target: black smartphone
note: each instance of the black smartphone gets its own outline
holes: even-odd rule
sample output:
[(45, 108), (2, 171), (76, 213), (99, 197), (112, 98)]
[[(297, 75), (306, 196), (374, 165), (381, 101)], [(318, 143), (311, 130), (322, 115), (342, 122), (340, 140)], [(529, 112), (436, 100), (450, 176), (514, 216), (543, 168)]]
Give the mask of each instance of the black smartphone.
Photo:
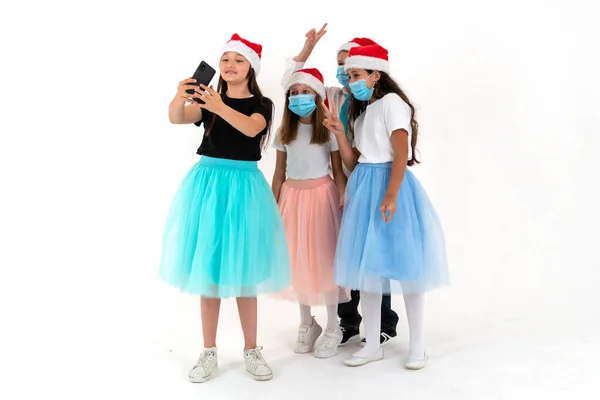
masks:
[[(209, 64), (202, 60), (192, 77), (192, 78), (196, 79), (196, 83), (192, 84), (199, 86), (201, 83), (208, 87), (216, 72), (214, 68), (212, 68)], [(203, 104), (204, 102), (198, 98), (193, 98), (193, 100), (199, 103)], [(185, 91), (189, 94), (193, 94), (195, 93), (193, 89), (189, 89)]]

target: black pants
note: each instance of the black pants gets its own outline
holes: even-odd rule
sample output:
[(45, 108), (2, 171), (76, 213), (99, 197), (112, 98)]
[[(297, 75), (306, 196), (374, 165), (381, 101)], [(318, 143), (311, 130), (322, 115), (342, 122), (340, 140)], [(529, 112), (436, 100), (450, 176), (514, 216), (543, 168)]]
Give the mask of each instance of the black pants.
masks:
[[(360, 291), (351, 291), (351, 301), (344, 303), (338, 305), (338, 315), (341, 319), (340, 326), (350, 330), (358, 330), (361, 322), (362, 318), (358, 311), (358, 306), (360, 299)], [(383, 295), (381, 309), (381, 331), (390, 334), (395, 334), (399, 318), (396, 312), (391, 309), (391, 296), (387, 295)]]

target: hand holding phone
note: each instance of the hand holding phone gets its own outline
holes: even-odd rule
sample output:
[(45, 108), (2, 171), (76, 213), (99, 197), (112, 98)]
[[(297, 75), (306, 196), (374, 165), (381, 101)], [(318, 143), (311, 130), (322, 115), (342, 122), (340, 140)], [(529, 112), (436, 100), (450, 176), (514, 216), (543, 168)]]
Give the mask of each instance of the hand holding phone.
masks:
[[(201, 61), (192, 78), (196, 80), (190, 84), (197, 86), (202, 84), (208, 87), (216, 72), (217, 71), (204, 61)], [(194, 101), (198, 103), (203, 104), (204, 102), (198, 98), (193, 98)], [(193, 94), (195, 93), (194, 89), (189, 89), (185, 91), (189, 94)]]
[(190, 101), (189, 90), (191, 90), (193, 94), (196, 86), (195, 83), (195, 79), (191, 78), (189, 78), (182, 80), (179, 84), (177, 90), (177, 96), (187, 101)]

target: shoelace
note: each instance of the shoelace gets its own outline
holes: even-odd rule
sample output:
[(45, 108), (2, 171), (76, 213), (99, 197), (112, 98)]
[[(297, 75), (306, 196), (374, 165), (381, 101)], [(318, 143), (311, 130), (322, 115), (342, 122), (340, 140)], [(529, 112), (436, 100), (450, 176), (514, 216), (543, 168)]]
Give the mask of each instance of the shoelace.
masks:
[(201, 366), (206, 370), (208, 367), (210, 363), (215, 356), (215, 352), (211, 351), (204, 351), (199, 358), (196, 364), (197, 366)]
[[(327, 348), (332, 348), (337, 347), (338, 335), (334, 334), (336, 332), (326, 331), (322, 338), (323, 344), (321, 345)], [(344, 328), (340, 328), (343, 336)]]
[(304, 344), (308, 344), (308, 334), (310, 330), (308, 328), (306, 332), (299, 332), (299, 334), (298, 341)]
[(332, 336), (328, 334), (325, 334), (322, 339), (322, 347), (329, 348), (333, 346), (331, 346), (332, 342)]
[(262, 346), (260, 346), (255, 349), (247, 350), (246, 353), (251, 362), (253, 366), (261, 365), (265, 364), (264, 360), (262, 357), (262, 353), (261, 355), (260, 350), (262, 350)]

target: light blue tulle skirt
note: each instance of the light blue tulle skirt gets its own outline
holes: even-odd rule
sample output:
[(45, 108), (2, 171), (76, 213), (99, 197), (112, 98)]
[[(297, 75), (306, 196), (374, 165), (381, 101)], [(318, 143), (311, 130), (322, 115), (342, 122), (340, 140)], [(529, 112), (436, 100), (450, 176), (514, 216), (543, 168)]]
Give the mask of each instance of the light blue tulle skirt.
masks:
[(290, 271), (289, 258), (282, 220), (271, 189), (255, 162), (213, 158), (202, 156), (199, 162), (191, 168), (183, 180), (171, 206), (164, 231), (162, 258), (160, 268), (160, 276), (174, 286), (185, 292), (215, 298), (240, 297), (254, 297), (261, 293), (272, 293), (281, 291), (290, 285)]
[(407, 169), (397, 197), (396, 212), (391, 221), (387, 224), (382, 217), (380, 209), (390, 179), (392, 163), (372, 164), (359, 163), (351, 175), (346, 189), (344, 210), (340, 233), (338, 239), (335, 263), (336, 283), (343, 287), (370, 293), (419, 293), (447, 285), (449, 281), (444, 235), (441, 224), (435, 210), (423, 188), (412, 172)]

